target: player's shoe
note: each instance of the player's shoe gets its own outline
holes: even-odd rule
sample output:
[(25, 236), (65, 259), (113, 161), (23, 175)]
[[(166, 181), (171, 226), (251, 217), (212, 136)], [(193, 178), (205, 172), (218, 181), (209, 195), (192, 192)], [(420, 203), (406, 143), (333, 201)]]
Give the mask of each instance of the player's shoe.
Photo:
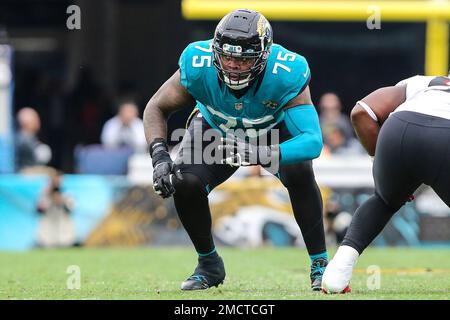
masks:
[(214, 258), (204, 257), (199, 257), (197, 266), (193, 274), (181, 284), (181, 290), (204, 290), (214, 286), (217, 287), (222, 284), (225, 278), (225, 270), (223, 261), (221, 257), (218, 256)]
[(314, 259), (311, 265), (311, 271), (310, 275), (311, 283), (311, 287), (313, 291), (320, 291), (322, 288), (322, 277), (328, 262), (325, 258), (317, 258), (315, 259)]
[(350, 286), (350, 282), (352, 274), (353, 269), (353, 265), (349, 264), (343, 264), (337, 263), (333, 258), (328, 265), (323, 275), (322, 286), (322, 292), (331, 294), (336, 293), (346, 293), (351, 292)]

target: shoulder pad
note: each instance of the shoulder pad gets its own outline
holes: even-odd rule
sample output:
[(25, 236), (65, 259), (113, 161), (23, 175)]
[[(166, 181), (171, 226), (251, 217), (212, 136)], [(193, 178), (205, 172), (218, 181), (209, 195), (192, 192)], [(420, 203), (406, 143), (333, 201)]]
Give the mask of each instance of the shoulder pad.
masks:
[(290, 51), (279, 45), (273, 45), (271, 54), (268, 65), (269, 70), (267, 70), (273, 78), (273, 81), (278, 84), (277, 87), (281, 95), (279, 100), (282, 107), (284, 105), (290, 100), (302, 92), (306, 88), (310, 81), (311, 73), (306, 59), (302, 56), (294, 52)]
[(191, 43), (185, 48), (180, 57), (179, 61), (180, 75), (182, 84), (189, 92), (195, 96), (195, 90), (194, 86), (204, 77), (208, 68), (213, 68), (213, 55), (211, 45), (211, 40), (204, 41), (199, 41)]

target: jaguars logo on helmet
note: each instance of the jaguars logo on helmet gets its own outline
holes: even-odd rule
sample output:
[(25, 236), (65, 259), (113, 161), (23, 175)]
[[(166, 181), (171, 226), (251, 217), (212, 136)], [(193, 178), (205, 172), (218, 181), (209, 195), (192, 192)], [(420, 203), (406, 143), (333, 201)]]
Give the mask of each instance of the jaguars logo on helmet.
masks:
[(262, 15), (260, 15), (257, 26), (257, 31), (260, 37), (264, 37), (267, 33), (268, 36), (271, 36), (271, 32), (270, 25), (267, 19)]

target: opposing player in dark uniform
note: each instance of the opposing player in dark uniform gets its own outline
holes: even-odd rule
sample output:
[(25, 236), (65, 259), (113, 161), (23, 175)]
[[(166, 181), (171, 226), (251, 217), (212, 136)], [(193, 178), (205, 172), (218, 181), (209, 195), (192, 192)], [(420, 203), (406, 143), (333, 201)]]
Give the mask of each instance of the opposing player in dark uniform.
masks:
[(327, 267), (323, 277), (323, 289), (327, 292), (339, 292), (348, 291), (353, 269), (359, 256), (383, 229), (390, 219), (411, 197), (417, 188), (423, 183), (431, 187), (450, 208), (450, 77), (415, 76), (401, 81), (395, 86), (378, 89), (357, 103), (351, 114), (353, 125), (362, 144), (370, 155), (374, 156), (373, 173), (375, 184), (375, 194), (365, 202), (356, 210), (351, 224), (342, 243), (333, 259)]
[[(154, 169), (154, 190), (165, 198), (173, 195), (178, 215), (198, 254), (198, 264), (194, 272), (180, 287), (184, 290), (200, 290), (221, 284), (225, 277), (225, 268), (213, 242), (208, 194), (217, 186), (229, 178), (240, 166), (263, 165), (280, 179), (289, 192), (295, 217), (301, 229), (311, 260), (311, 285), (314, 290), (320, 290), (322, 275), (328, 260), (326, 251), (322, 213), (322, 198), (314, 176), (311, 160), (319, 156), (322, 148), (322, 138), (317, 114), (311, 100), (309, 88), (310, 70), (304, 57), (272, 42), (272, 29), (268, 21), (258, 12), (240, 9), (227, 14), (217, 26), (213, 39), (189, 44), (179, 58), (179, 69), (158, 91), (148, 102), (144, 115), (144, 126)], [(172, 112), (189, 106), (195, 106), (177, 156), (174, 162), (170, 158), (166, 144), (167, 119)]]

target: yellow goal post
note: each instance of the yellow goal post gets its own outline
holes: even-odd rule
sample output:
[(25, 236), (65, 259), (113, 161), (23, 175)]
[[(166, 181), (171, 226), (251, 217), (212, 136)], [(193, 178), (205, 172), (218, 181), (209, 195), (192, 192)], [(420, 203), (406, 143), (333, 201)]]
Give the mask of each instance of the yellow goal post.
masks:
[(314, 1), (276, 0), (250, 0), (246, 1), (224, 0), (182, 0), (182, 14), (184, 18), (191, 20), (218, 20), (227, 13), (237, 8), (247, 8), (259, 11), (270, 20), (295, 21), (367, 21), (375, 12), (379, 12), (381, 21), (398, 22), (426, 22), (425, 59), (425, 75), (448, 75), (448, 39), (449, 35), (448, 24), (450, 17), (450, 2), (445, 0), (401, 1), (397, 0), (391, 1), (340, 0)]

